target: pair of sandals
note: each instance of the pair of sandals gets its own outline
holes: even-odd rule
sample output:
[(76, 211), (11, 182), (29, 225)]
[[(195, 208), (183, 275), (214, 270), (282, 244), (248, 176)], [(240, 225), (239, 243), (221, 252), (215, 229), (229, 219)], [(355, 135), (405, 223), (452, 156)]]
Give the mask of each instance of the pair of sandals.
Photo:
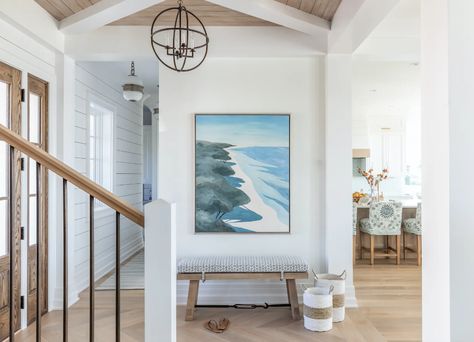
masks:
[(230, 322), (227, 318), (223, 318), (218, 321), (214, 320), (211, 320), (206, 323), (205, 324), (205, 328), (212, 332), (217, 333), (223, 333), (228, 327), (230, 323)]

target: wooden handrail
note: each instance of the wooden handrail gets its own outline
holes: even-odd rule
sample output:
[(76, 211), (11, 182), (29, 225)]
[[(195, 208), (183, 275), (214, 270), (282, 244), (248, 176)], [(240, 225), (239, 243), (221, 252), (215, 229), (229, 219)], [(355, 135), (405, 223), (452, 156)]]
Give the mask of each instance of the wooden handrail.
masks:
[(124, 201), (119, 197), (81, 174), (63, 162), (59, 160), (1, 124), (0, 125), (0, 139), (7, 143), (41, 164), (43, 166), (87, 193), (137, 224), (144, 228), (144, 217), (143, 213)]

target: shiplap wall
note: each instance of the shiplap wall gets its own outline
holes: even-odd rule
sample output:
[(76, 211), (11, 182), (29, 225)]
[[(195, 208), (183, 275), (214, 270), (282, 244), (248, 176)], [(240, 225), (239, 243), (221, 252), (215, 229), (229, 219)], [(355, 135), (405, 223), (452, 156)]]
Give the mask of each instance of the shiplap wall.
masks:
[[(142, 116), (140, 105), (129, 103), (123, 100), (119, 85), (112, 87), (112, 82), (96, 77), (90, 67), (77, 65), (76, 69), (75, 152), (75, 164), (77, 170), (86, 175), (88, 168), (87, 161), (88, 155), (87, 135), (88, 97), (93, 95), (115, 106), (114, 124), (115, 128), (114, 147), (115, 170), (114, 175), (114, 192), (132, 205), (142, 210), (142, 182), (143, 178), (142, 143)], [(88, 196), (79, 189), (75, 189), (75, 284), (78, 292), (88, 287), (89, 257), (89, 233)], [(109, 209), (95, 210), (95, 258), (96, 280), (114, 268), (115, 222), (115, 213)], [(126, 219), (122, 219), (121, 226), (121, 255), (123, 260), (131, 256), (143, 247), (143, 240), (142, 229)]]

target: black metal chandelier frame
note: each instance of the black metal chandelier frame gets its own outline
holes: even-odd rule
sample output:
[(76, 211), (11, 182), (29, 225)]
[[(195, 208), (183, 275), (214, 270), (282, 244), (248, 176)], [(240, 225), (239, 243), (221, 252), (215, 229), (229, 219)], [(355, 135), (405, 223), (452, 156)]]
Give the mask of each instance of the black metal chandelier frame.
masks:
[[(163, 10), (155, 17), (151, 27), (151, 43), (154, 53), (161, 63), (170, 69), (180, 72), (185, 72), (193, 70), (200, 66), (207, 57), (209, 40), (205, 26), (199, 18), (183, 6), (181, 0), (178, 0), (178, 7), (174, 7)], [(177, 11), (173, 27), (160, 28), (155, 30), (155, 26), (159, 23), (159, 18), (164, 14), (171, 11)], [(205, 49), (201, 61), (197, 64), (189, 68), (185, 68), (188, 58), (194, 58), (198, 49)], [(160, 43), (155, 37), (161, 33), (164, 33), (172, 31), (172, 45)], [(198, 46), (189, 47), (190, 33), (202, 36), (206, 41)], [(173, 56), (173, 65), (166, 63), (157, 50), (157, 47), (164, 49), (167, 56)], [(196, 20), (200, 24), (202, 31), (189, 27), (189, 22), (190, 16)], [(179, 46), (176, 42), (177, 35), (179, 35)], [(180, 59), (183, 59), (180, 65)], [(183, 20), (184, 18), (184, 26), (183, 27)]]

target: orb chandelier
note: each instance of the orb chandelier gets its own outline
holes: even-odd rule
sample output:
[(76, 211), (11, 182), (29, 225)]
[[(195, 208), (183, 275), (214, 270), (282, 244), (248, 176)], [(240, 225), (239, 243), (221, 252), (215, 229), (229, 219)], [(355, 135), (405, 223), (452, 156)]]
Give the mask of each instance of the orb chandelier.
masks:
[[(151, 44), (154, 52), (159, 61), (167, 67), (178, 72), (185, 72), (193, 70), (202, 64), (207, 55), (208, 51), (209, 38), (205, 27), (199, 18), (183, 6), (182, 0), (178, 0), (178, 6), (166, 9), (159, 13), (154, 20), (151, 29)], [(166, 18), (173, 18), (174, 25), (167, 27), (164, 23)]]
[(138, 102), (143, 98), (144, 90), (143, 82), (135, 75), (135, 66), (133, 60), (131, 63), (131, 70), (130, 74), (127, 78), (126, 82), (122, 86), (124, 99), (130, 102)]

